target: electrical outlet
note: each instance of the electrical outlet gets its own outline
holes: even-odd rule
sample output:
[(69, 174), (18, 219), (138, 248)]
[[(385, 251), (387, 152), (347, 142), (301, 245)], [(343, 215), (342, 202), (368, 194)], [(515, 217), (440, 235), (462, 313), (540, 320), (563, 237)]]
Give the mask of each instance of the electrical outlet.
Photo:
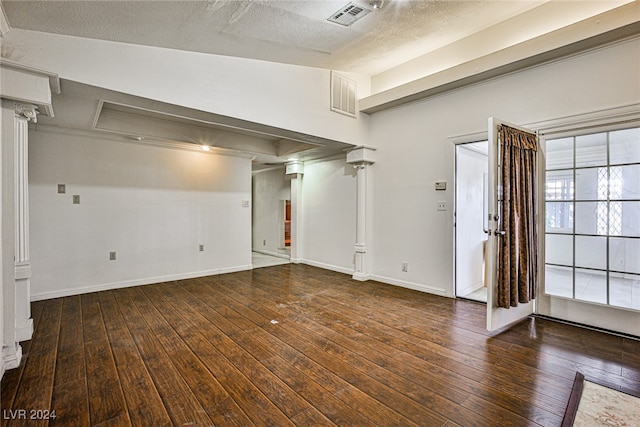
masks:
[(204, 251), (204, 244), (199, 244), (199, 251), (202, 251), (200, 252)]
[(115, 251), (111, 251), (109, 255), (109, 258), (111, 261), (116, 260), (116, 253)]
[(73, 204), (80, 204), (80, 195), (73, 195)]
[(408, 262), (402, 262), (401, 267), (402, 272), (408, 272)]
[(250, 207), (250, 201), (248, 200), (242, 200), (242, 207)]
[(438, 201), (437, 204), (437, 210), (440, 211), (446, 211), (447, 209), (447, 205), (445, 201)]

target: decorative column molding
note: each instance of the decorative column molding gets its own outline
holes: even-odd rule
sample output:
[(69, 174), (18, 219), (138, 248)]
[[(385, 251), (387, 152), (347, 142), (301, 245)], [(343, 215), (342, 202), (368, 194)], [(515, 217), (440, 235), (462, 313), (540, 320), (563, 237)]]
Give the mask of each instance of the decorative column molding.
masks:
[(29, 185), (28, 176), (28, 122), (37, 120), (37, 107), (26, 104), (17, 104), (14, 122), (14, 186), (15, 220), (15, 288), (16, 309), (15, 316), (16, 338), (18, 342), (31, 339), (33, 328), (33, 324), (30, 313), (30, 287), (31, 269), (29, 245), (29, 194), (28, 189)]
[(15, 109), (16, 115), (21, 116), (27, 119), (27, 121), (32, 121), (33, 123), (37, 123), (37, 115), (39, 112), (37, 106), (30, 104), (16, 104)]
[(290, 177), (291, 187), (291, 194), (290, 198), (291, 202), (291, 250), (290, 261), (297, 264), (302, 262), (303, 258), (302, 235), (302, 187), (304, 168), (304, 163), (298, 160), (294, 160), (285, 164), (285, 174)]
[(367, 172), (371, 165), (375, 163), (375, 148), (366, 146), (360, 146), (355, 148), (347, 153), (347, 163), (352, 164), (356, 169), (356, 190), (357, 192), (356, 217), (355, 270), (352, 279), (363, 281), (369, 280), (371, 274), (370, 263), (370, 257), (368, 257), (367, 243), (371, 240), (369, 236), (371, 229), (370, 219), (371, 217), (370, 198), (367, 194), (371, 191), (370, 188), (371, 174)]

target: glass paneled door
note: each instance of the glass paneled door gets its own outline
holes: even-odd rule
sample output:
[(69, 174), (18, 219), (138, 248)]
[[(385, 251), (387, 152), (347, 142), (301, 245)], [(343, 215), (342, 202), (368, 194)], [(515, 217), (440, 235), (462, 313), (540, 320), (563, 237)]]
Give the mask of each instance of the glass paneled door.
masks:
[(545, 271), (544, 294), (541, 300), (540, 313), (577, 322), (640, 336), (640, 127), (577, 135), (547, 139), (545, 151), (544, 223), (545, 231)]

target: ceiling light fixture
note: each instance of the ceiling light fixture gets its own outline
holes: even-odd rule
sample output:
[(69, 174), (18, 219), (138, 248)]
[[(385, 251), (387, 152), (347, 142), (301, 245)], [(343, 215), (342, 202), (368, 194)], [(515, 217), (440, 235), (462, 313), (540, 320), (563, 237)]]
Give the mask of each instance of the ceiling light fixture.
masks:
[(369, 0), (369, 5), (374, 8), (372, 9), (378, 10), (382, 9), (382, 8), (384, 4), (384, 0), (371, 0), (370, 2)]
[(210, 146), (208, 145), (202, 145), (201, 148), (204, 151), (210, 151)]

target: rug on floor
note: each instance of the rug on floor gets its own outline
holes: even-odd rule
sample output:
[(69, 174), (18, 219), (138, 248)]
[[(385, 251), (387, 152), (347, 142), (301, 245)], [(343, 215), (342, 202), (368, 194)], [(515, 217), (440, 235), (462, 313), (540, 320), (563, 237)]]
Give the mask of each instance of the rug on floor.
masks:
[(584, 375), (578, 372), (575, 378), (572, 390), (562, 423), (562, 427), (587, 427), (607, 426), (626, 427), (640, 426), (640, 389), (632, 389), (604, 384), (585, 379)]

